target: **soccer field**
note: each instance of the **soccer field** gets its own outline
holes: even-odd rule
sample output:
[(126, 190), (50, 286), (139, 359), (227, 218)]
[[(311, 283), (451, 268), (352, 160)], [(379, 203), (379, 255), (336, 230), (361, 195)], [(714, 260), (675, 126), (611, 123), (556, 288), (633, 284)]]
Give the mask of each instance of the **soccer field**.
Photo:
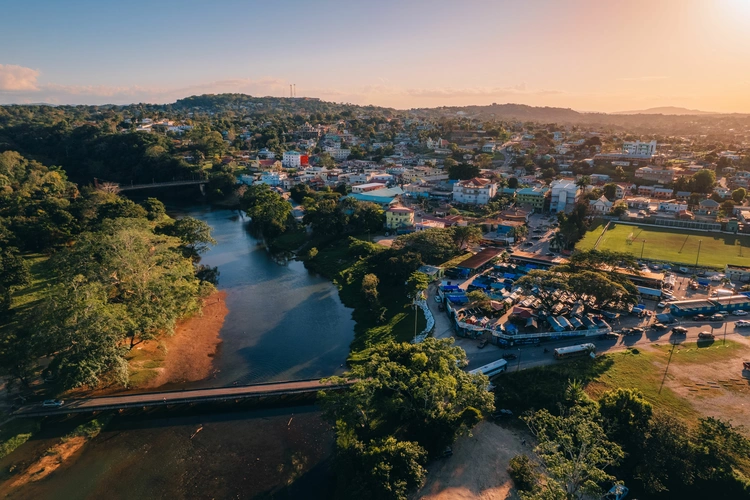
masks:
[(742, 266), (750, 266), (750, 236), (744, 236), (692, 231), (661, 227), (628, 225), (612, 223), (606, 233), (601, 237), (604, 225), (600, 225), (590, 230), (576, 246), (579, 251), (592, 249), (628, 252), (639, 258), (694, 266), (697, 258), (698, 266), (724, 268), (726, 263)]

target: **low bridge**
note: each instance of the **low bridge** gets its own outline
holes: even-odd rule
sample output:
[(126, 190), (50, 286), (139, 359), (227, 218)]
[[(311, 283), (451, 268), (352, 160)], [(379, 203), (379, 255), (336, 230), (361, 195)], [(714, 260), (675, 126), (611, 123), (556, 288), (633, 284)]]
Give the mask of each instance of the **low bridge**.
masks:
[(116, 185), (119, 192), (126, 191), (156, 188), (184, 186), (197, 185), (202, 186), (208, 183), (208, 180), (202, 180), (175, 181), (144, 184)]
[(322, 390), (334, 390), (346, 388), (348, 385), (322, 385), (320, 379), (268, 383), (218, 388), (184, 390), (96, 397), (65, 400), (60, 407), (43, 407), (41, 402), (25, 405), (13, 412), (12, 417), (19, 418), (78, 413), (86, 413), (133, 408), (162, 407), (180, 404), (247, 400), (253, 398), (262, 398), (313, 393)]

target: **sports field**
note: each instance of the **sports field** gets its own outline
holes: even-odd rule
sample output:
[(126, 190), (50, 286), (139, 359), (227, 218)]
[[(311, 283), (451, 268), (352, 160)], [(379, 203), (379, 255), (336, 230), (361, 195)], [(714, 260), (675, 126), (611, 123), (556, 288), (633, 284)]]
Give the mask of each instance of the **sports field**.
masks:
[(577, 250), (588, 250), (594, 248), (601, 250), (621, 251), (630, 253), (638, 258), (694, 266), (697, 258), (698, 266), (724, 269), (726, 263), (742, 266), (750, 266), (750, 236), (740, 236), (717, 233), (691, 231), (674, 228), (628, 225), (611, 223), (606, 233), (601, 237), (604, 225), (600, 224), (590, 230), (576, 246)]

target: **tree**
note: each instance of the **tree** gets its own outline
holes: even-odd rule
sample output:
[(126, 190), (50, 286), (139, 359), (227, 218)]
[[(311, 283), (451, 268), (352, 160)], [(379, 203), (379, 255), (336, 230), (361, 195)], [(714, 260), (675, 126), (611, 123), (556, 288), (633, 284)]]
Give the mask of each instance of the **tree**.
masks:
[(412, 272), (407, 281), (407, 293), (409, 297), (413, 300), (418, 298), (428, 288), (429, 284), (429, 278), (426, 274), (421, 272), (416, 271)]
[(735, 205), (735, 202), (732, 200), (726, 200), (721, 204), (720, 209), (725, 215), (726, 216), (731, 216), (733, 213)]
[(13, 247), (10, 247), (0, 250), (0, 317), (10, 309), (12, 301), (11, 293), (14, 288), (28, 284), (30, 281), (30, 271), (27, 263), (20, 254), (17, 248)]
[(451, 228), (453, 235), (453, 241), (460, 251), (461, 250), (468, 246), (475, 244), (481, 241), (483, 235), (480, 226), (455, 226)]
[(254, 229), (267, 238), (273, 238), (283, 233), (286, 229), (292, 209), (291, 204), (287, 201), (279, 194), (271, 190), (269, 186), (262, 184), (257, 184), (249, 187), (245, 192), (240, 201), (240, 205), (251, 219)]
[(453, 239), (453, 231), (450, 229), (430, 228), (425, 230), (400, 236), (395, 239), (392, 248), (396, 250), (408, 249), (421, 255), (425, 262), (432, 264), (439, 264), (453, 257), (459, 251)]
[(603, 186), (603, 194), (608, 200), (613, 201), (617, 198), (616, 197), (617, 185), (613, 183), (608, 183)]
[(290, 198), (296, 202), (301, 204), (306, 197), (313, 198), (315, 194), (313, 190), (309, 186), (305, 184), (300, 183), (293, 186), (290, 190)]
[(211, 227), (205, 222), (192, 217), (187, 216), (176, 220), (173, 222), (159, 227), (158, 233), (179, 238), (188, 251), (188, 255), (196, 258), (200, 254), (206, 252), (211, 244), (217, 244), (211, 235)]
[(605, 428), (609, 437), (624, 446), (627, 452), (642, 442), (648, 429), (653, 412), (653, 407), (639, 390), (633, 389), (617, 388), (617, 389), (605, 392), (599, 399), (599, 412), (603, 419)]
[(487, 154), (481, 154), (476, 157), (475, 162), (480, 169), (487, 169), (491, 167), (492, 163), (492, 156)]
[(459, 180), (465, 180), (480, 176), (480, 169), (478, 165), (469, 164), (465, 163), (462, 163), (448, 168), (448, 172), (450, 179)]
[(469, 374), (462, 369), (466, 356), (463, 350), (452, 345), (454, 340), (428, 338), (417, 344), (391, 342), (373, 346), (367, 358), (342, 377), (333, 377), (325, 381), (330, 384), (351, 383), (348, 391), (327, 391), (319, 395), (326, 417), (332, 422), (353, 433), (359, 441), (366, 442), (391, 436), (401, 442), (414, 442), (434, 456), (452, 443), (458, 433), (471, 428), (481, 419), (481, 415), (494, 409), (492, 394), (486, 390), (488, 380), (485, 376)]
[(378, 303), (378, 292), (377, 288), (379, 284), (379, 280), (376, 274), (365, 274), (362, 279), (361, 289), (362, 293), (367, 301), (371, 304), (371, 307), (375, 307)]
[(522, 417), (538, 441), (535, 451), (543, 465), (545, 478), (540, 485), (539, 492), (523, 495), (529, 499), (556, 498), (581, 499), (586, 495), (601, 496), (600, 484), (614, 480), (614, 477), (604, 470), (608, 467), (617, 465), (625, 455), (619, 445), (608, 440), (606, 435), (588, 406), (575, 405), (557, 417), (544, 409), (530, 415)]
[(508, 187), (512, 189), (517, 189), (519, 185), (519, 182), (517, 178), (515, 177), (509, 177), (507, 183), (508, 181)]
[(624, 215), (628, 210), (627, 203), (623, 200), (617, 200), (612, 207), (611, 214), (618, 217)]
[(533, 295), (539, 299), (544, 310), (551, 311), (554, 306), (558, 303), (558, 295), (568, 289), (568, 284), (565, 276), (559, 273), (539, 270), (532, 270), (516, 282), (516, 285), (522, 288), (526, 294)]
[(165, 217), (166, 213), (166, 209), (164, 204), (156, 198), (150, 197), (141, 202), (141, 206), (146, 210), (146, 215), (148, 219), (153, 221), (157, 221)]
[(744, 200), (746, 196), (746, 191), (744, 188), (740, 187), (732, 192), (732, 200), (737, 204), (741, 204)]
[(716, 178), (715, 174), (712, 170), (704, 169), (696, 173), (692, 176), (692, 180), (695, 191), (701, 193), (710, 193), (716, 183)]
[(591, 183), (591, 177), (587, 175), (583, 175), (575, 182), (576, 186), (582, 190), (585, 190)]
[(350, 224), (354, 230), (361, 233), (365, 232), (370, 233), (374, 233), (383, 229), (384, 223), (384, 212), (380, 206), (374, 203), (368, 202), (358, 202), (350, 219)]
[(625, 179), (626, 175), (624, 170), (622, 166), (617, 166), (615, 170), (615, 175), (621, 180)]

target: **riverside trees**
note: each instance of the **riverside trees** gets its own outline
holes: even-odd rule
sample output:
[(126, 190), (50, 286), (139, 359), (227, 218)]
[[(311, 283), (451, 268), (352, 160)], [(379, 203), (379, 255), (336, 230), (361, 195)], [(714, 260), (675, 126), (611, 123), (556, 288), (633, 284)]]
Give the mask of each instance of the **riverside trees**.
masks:
[(486, 391), (487, 379), (484, 375), (471, 375), (459, 368), (465, 361), (465, 351), (452, 345), (452, 340), (438, 340), (430, 338), (419, 344), (391, 343), (374, 346), (367, 360), (352, 367), (351, 371), (342, 377), (332, 377), (326, 381), (331, 384), (352, 383), (350, 389), (342, 392), (328, 391), (319, 395), (326, 415), (336, 426), (337, 442), (337, 469), (340, 497), (368, 499), (405, 499), (410, 491), (421, 485), (424, 479), (426, 459), (430, 456), (438, 456), (455, 438), (457, 434), (474, 426), (483, 415), (493, 410), (492, 394)]

